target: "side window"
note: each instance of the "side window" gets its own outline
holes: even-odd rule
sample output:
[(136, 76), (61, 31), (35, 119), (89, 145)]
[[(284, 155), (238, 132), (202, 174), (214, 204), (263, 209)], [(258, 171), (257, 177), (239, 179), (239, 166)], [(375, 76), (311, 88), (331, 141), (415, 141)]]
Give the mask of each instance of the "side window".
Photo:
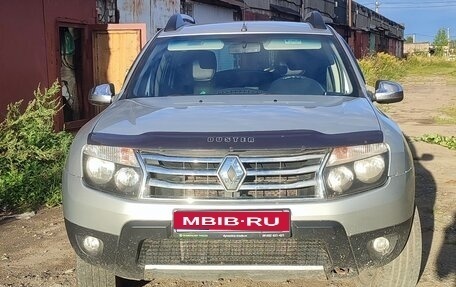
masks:
[(336, 47), (331, 43), (332, 54), (332, 58), (331, 62), (332, 64), (328, 67), (327, 72), (327, 77), (328, 83), (331, 83), (331, 85), (328, 84), (328, 92), (331, 92), (343, 94), (350, 94), (352, 91), (352, 87), (346, 70), (341, 59), (340, 55), (337, 51)]
[(157, 48), (149, 56), (143, 66), (144, 67), (139, 74), (134, 82), (133, 90), (133, 94), (128, 97), (149, 97), (154, 96), (155, 91), (158, 89), (157, 83), (160, 82), (161, 74), (160, 75), (161, 69), (157, 67), (162, 65), (162, 57), (156, 57), (157, 53), (159, 55), (163, 53), (163, 49)]
[(327, 68), (327, 91), (330, 92), (336, 92), (341, 90), (340, 78), (340, 74), (335, 63)]

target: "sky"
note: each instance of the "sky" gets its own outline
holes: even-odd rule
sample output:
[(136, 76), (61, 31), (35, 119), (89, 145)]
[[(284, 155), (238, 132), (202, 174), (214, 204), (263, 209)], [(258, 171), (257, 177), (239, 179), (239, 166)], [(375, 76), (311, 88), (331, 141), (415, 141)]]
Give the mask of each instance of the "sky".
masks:
[[(387, 18), (405, 26), (405, 37), (415, 35), (416, 42), (433, 42), (435, 36), (440, 28), (450, 29), (450, 38), (456, 41), (456, 0), (378, 0), (379, 4), (379, 13)], [(353, 0), (373, 10), (375, 10), (375, 0)]]

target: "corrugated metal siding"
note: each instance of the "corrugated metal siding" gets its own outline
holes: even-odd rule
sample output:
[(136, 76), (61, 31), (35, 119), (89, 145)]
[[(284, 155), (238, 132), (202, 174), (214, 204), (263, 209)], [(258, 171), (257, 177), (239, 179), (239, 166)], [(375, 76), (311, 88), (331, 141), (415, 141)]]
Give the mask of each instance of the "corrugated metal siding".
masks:
[(146, 23), (147, 29), (147, 39), (151, 39), (158, 30), (165, 27), (167, 22), (172, 15), (180, 12), (180, 1), (178, 0), (127, 0), (118, 0), (117, 5), (119, 12), (119, 23)]
[(369, 53), (371, 54), (375, 53), (376, 49), (376, 35), (374, 33), (370, 33), (369, 38)]
[(202, 3), (194, 2), (193, 5), (193, 16), (197, 22), (197, 23), (201, 24), (212, 23), (229, 22), (234, 20), (233, 17), (233, 13), (236, 12), (235, 10), (223, 7), (215, 6)]
[(251, 21), (252, 20), (260, 21), (263, 20), (270, 20), (272, 14), (264, 11), (258, 11), (254, 12), (250, 11), (245, 11), (245, 20)]
[(355, 47), (354, 51), (357, 58), (361, 58), (364, 57), (369, 54), (369, 33), (365, 31), (359, 30), (355, 32)]

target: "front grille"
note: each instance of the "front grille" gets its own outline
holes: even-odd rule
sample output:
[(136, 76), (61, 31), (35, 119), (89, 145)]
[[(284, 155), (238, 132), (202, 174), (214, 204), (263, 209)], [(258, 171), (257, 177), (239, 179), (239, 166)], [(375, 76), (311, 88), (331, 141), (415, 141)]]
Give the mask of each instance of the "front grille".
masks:
[(220, 155), (214, 156), (173, 156), (151, 152), (141, 151), (140, 155), (144, 162), (148, 177), (147, 191), (142, 195), (146, 198), (160, 198), (229, 199), (258, 199), (303, 198), (322, 198), (322, 194), (317, 187), (316, 176), (326, 154), (327, 150), (311, 150), (306, 152), (294, 153), (279, 152), (274, 154), (270, 152), (266, 155), (255, 155), (237, 154), (246, 172), (246, 177), (236, 192), (226, 191), (224, 186), (220, 181), (217, 174), (219, 168), (225, 157)]
[(326, 266), (329, 261), (328, 255), (324, 248), (323, 244), (318, 241), (302, 241), (291, 239), (260, 239), (256, 240), (250, 239), (226, 240), (220, 239), (191, 239), (187, 240), (179, 239), (148, 239), (143, 242), (138, 261), (139, 266), (152, 265), (274, 265), (297, 266)]

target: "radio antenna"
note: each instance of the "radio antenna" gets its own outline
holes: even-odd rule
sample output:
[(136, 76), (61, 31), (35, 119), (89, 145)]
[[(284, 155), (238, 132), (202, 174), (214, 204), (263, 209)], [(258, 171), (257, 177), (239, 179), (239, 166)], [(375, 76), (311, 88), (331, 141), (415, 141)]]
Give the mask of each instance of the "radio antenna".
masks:
[(241, 29), (241, 32), (246, 32), (247, 30), (247, 28), (245, 18), (245, 12), (247, 8), (246, 5), (245, 1), (243, 1), (244, 5), (244, 7), (242, 9), (242, 15), (243, 25)]

